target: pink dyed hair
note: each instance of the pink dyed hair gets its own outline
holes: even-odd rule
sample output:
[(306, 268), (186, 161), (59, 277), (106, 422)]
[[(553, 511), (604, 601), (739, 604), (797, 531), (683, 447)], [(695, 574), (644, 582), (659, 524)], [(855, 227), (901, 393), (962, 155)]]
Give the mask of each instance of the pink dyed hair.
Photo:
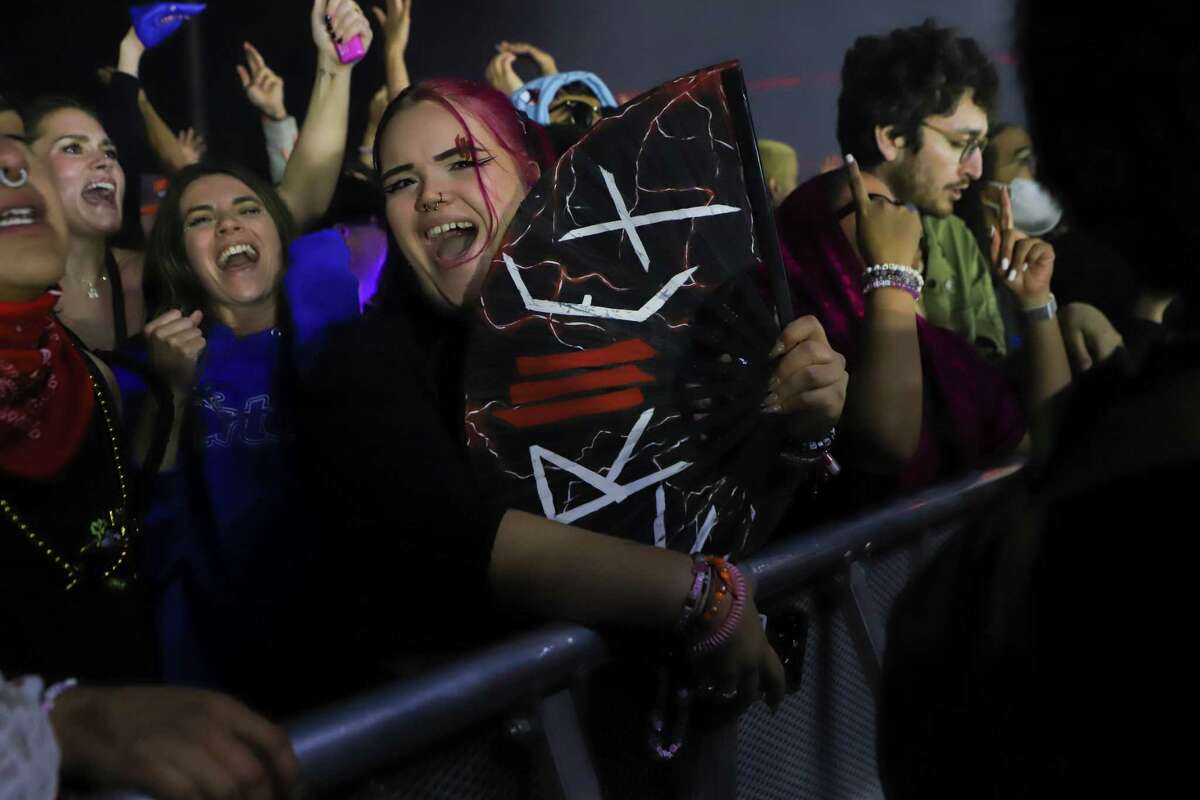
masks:
[[(379, 170), (381, 144), (389, 122), (399, 112), (420, 101), (435, 102), (447, 110), (459, 124), (469, 148), (475, 148), (476, 142), (463, 112), (482, 124), (517, 164), (526, 188), (531, 188), (538, 177), (540, 169), (548, 169), (554, 162), (548, 139), (540, 127), (524, 119), (503, 93), (484, 83), (454, 78), (439, 78), (423, 81), (408, 88), (392, 101), (381, 117), (374, 146), (374, 164)], [(491, 239), (498, 219), (494, 204), (485, 184), (480, 167), (475, 165), (475, 173), (488, 213), (488, 224), (482, 247)], [(461, 258), (465, 262), (479, 255), (480, 251)]]

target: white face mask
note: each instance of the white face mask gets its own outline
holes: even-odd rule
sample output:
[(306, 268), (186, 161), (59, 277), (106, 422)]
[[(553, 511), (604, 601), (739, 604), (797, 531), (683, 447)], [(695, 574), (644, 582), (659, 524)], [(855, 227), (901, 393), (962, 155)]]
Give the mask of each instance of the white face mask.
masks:
[[(1062, 208), (1043, 186), (1034, 180), (1025, 178), (1015, 178), (1007, 186), (1009, 191), (1015, 227), (1032, 236), (1040, 236), (1054, 229), (1062, 219), (1063, 213)], [(998, 187), (1006, 185), (997, 183)]]

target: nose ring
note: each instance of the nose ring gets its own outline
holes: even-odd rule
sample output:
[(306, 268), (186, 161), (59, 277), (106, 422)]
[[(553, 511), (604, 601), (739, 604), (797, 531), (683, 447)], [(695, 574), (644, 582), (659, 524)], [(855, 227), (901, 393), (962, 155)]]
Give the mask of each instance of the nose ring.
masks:
[(423, 203), (424, 210), (428, 212), (433, 211), (437, 211), (441, 206), (447, 202), (440, 191), (437, 201)]
[(18, 177), (14, 180), (10, 179), (8, 169), (0, 169), (0, 184), (11, 189), (18, 189), (24, 187), (28, 182), (28, 171), (24, 168), (19, 169)]

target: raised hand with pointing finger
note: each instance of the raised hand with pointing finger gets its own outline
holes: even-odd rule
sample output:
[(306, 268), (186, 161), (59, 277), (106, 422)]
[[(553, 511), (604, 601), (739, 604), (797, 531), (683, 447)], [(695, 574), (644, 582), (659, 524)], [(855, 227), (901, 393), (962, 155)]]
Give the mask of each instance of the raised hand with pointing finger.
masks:
[(863, 181), (859, 165), (849, 154), (846, 158), (846, 174), (856, 210), (856, 235), (860, 256), (867, 267), (880, 264), (896, 264), (913, 267), (918, 261), (922, 228), (919, 215), (910, 209), (883, 196), (869, 195)]
[(999, 230), (993, 230), (990, 254), (997, 281), (1007, 286), (1017, 297), (1024, 308), (1043, 306), (1049, 302), (1051, 280), (1055, 258), (1053, 246), (1040, 239), (1030, 237), (1014, 227), (1012, 204), (1007, 187), (1001, 189), (1001, 209)]

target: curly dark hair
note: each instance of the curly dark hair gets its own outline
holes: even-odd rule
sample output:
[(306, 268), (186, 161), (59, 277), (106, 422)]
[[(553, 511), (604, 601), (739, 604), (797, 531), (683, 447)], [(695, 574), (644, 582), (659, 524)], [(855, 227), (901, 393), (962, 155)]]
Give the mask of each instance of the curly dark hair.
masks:
[(1118, 6), (1090, 5), (1082, 13), (1078, 4), (1061, 0), (1020, 0), (1016, 18), (1020, 76), (1025, 89), (1030, 132), (1038, 150), (1038, 178), (1057, 195), (1072, 218), (1115, 247), (1135, 269), (1141, 282), (1152, 288), (1172, 291), (1194, 288), (1198, 273), (1194, 254), (1200, 251), (1200, 230), (1191, 199), (1200, 180), (1200, 105), (1195, 93), (1200, 81), (1200, 56), (1194, 44), (1196, 13), (1193, 4), (1161, 0), (1145, 0), (1134, 13)]
[(933, 19), (927, 19), (922, 25), (893, 31), (885, 36), (866, 36), (858, 38), (846, 54), (841, 74), (842, 88), (838, 103), (837, 137), (843, 153), (852, 153), (862, 166), (867, 168), (878, 165), (884, 159), (875, 142), (875, 126), (893, 125), (916, 152), (923, 143), (921, 123), (926, 117), (951, 113), (965, 92), (973, 89), (974, 102), (986, 112), (993, 108), (998, 89), (997, 72), (974, 39), (958, 36), (954, 29), (938, 27)]

